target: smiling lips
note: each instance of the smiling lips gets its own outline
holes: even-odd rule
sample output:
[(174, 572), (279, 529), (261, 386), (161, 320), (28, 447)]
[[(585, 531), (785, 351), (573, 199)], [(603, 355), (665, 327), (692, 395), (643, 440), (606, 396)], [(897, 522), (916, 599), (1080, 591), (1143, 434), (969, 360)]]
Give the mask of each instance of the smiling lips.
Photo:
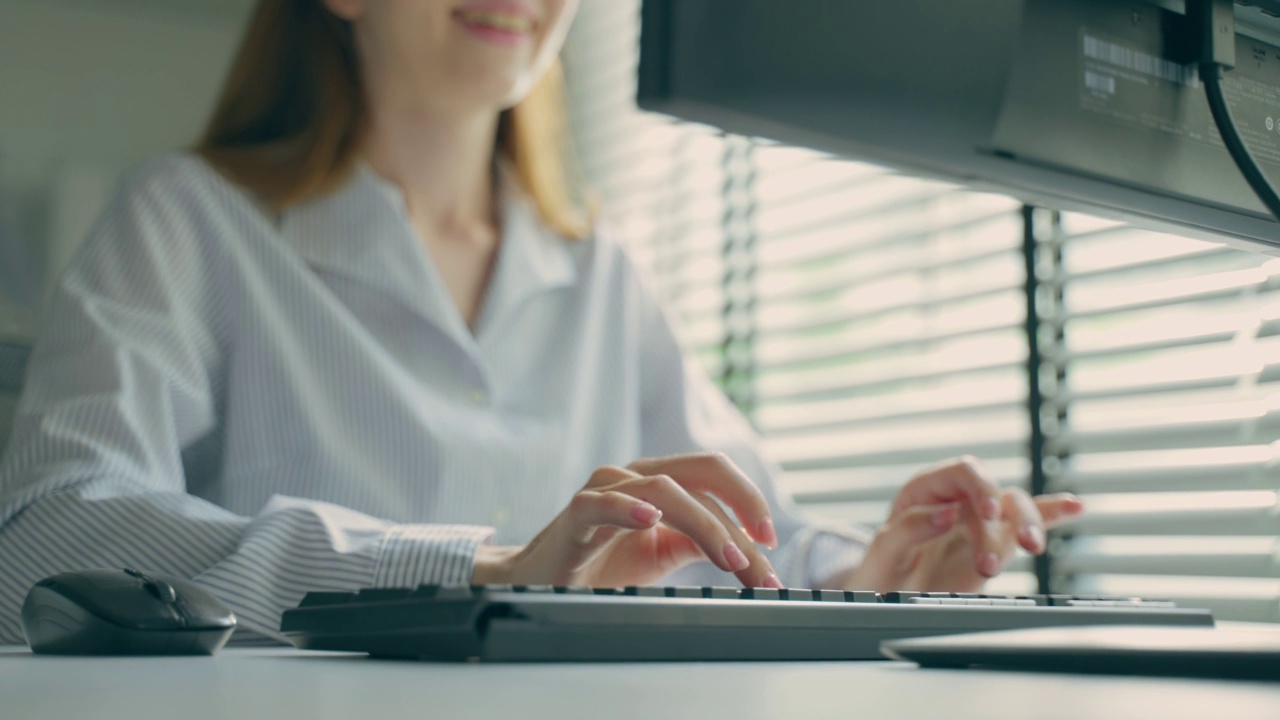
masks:
[(530, 35), (534, 28), (534, 21), (530, 17), (514, 13), (491, 10), (462, 10), (457, 13), (460, 20), (469, 26), (517, 35)]

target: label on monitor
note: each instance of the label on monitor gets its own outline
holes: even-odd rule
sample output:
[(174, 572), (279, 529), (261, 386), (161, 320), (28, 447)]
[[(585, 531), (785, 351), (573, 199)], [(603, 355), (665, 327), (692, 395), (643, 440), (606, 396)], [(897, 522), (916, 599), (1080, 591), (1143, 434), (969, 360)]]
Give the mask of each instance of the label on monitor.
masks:
[[(1186, 16), (1145, 3), (1110, 0), (1027, 0), (1019, 56), (1010, 80), (994, 144), (998, 150), (1032, 161), (1172, 195), (1194, 198), (1232, 208), (1265, 212), (1222, 144), (1194, 64)], [(1238, 39), (1238, 67), (1227, 75), (1224, 89), (1242, 135), (1265, 171), (1280, 184), (1280, 48), (1241, 35)]]

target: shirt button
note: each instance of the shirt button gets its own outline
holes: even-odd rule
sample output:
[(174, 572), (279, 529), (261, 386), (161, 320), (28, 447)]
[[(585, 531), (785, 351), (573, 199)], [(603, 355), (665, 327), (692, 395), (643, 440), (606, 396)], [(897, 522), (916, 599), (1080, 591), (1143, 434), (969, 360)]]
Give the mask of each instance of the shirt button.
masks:
[(510, 509), (504, 506), (501, 506), (496, 509), (493, 514), (493, 520), (495, 525), (504, 525), (510, 518)]

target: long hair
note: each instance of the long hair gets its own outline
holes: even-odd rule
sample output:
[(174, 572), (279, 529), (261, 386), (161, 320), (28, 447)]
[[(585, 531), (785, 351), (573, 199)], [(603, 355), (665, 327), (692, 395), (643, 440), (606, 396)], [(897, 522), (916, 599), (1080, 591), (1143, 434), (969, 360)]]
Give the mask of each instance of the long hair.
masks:
[[(371, 123), (352, 25), (329, 12), (320, 0), (260, 0), (207, 129), (195, 151), (228, 179), (252, 191), (278, 211), (334, 191), (349, 179), (365, 146)], [(517, 106), (501, 113), (495, 151), (506, 156), (545, 224), (567, 238), (582, 239), (588, 236), (591, 216), (572, 164), (566, 124), (563, 72), (558, 62)]]

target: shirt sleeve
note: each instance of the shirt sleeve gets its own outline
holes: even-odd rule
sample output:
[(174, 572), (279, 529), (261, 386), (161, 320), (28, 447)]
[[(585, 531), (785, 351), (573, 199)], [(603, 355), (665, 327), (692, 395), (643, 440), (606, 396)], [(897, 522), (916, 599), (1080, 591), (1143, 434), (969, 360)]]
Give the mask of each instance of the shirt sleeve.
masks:
[(77, 568), (127, 567), (192, 579), (232, 606), (242, 629), (279, 639), (279, 617), (308, 591), (470, 582), (476, 548), (493, 534), (492, 528), (457, 525), (397, 525), (330, 504), (288, 497), (273, 497), (255, 517), (241, 516), (187, 492), (182, 450), (218, 432), (221, 358), (228, 342), (219, 326), (230, 298), (216, 239), (245, 220), (217, 210), (219, 189), (170, 165), (139, 173), (126, 181), (59, 283), (31, 361), (10, 444), (0, 466), (0, 638), (0, 644), (23, 641), (18, 616), (27, 590), (42, 577)]
[[(642, 423), (642, 450), (646, 458), (707, 451), (724, 452), (760, 487), (771, 507), (780, 545), (769, 557), (783, 584), (789, 587), (820, 587), (837, 574), (859, 564), (871, 537), (870, 529), (820, 520), (801, 510), (779, 484), (781, 469), (765, 455), (762, 441), (746, 419), (711, 380), (705, 370), (683, 351), (668, 317), (646, 284), (636, 277), (636, 301), (641, 330), (639, 342), (644, 354), (643, 378), (644, 408)], [(677, 584), (725, 585), (727, 576), (708, 562), (681, 571), (667, 581)]]

